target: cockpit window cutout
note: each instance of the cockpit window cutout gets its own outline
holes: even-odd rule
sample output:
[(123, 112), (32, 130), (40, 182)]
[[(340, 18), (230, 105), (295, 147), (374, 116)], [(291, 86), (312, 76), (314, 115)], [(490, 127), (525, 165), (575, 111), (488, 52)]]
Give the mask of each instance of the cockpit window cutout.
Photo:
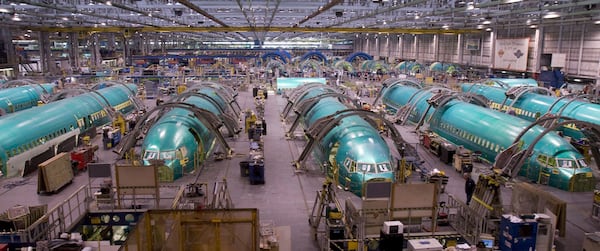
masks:
[(146, 151), (144, 154), (144, 159), (149, 160), (153, 159), (157, 159), (158, 155), (158, 152), (156, 151)]
[(378, 163), (377, 166), (377, 171), (380, 172), (390, 172), (391, 170), (391, 165), (389, 163), (385, 162), (383, 163)]

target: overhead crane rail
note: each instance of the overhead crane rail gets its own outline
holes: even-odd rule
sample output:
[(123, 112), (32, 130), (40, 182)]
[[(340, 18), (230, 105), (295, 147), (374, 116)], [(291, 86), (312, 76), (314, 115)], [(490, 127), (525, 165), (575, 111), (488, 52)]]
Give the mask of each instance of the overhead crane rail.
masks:
[(79, 32), (83, 34), (104, 33), (118, 33), (127, 34), (157, 32), (269, 32), (312, 33), (379, 33), (402, 34), (460, 34), (479, 33), (482, 31), (475, 29), (450, 29), (446, 30), (436, 29), (419, 29), (393, 28), (377, 27), (375, 28), (365, 27), (366, 28), (358, 27), (292, 27), (288, 26), (284, 27), (280, 26), (258, 27), (254, 26), (234, 27), (210, 27), (206, 26), (202, 27), (190, 27), (186, 26), (172, 27), (165, 27), (148, 26), (139, 28), (131, 27), (40, 27), (31, 27), (31, 30), (37, 31), (58, 32), (62, 32), (66, 33), (73, 32)]

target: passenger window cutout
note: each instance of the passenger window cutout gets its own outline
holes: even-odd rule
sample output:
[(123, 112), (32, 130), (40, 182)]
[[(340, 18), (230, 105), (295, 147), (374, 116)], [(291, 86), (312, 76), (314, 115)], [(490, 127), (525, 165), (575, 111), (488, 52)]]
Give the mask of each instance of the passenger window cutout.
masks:
[(144, 159), (148, 160), (155, 159), (156, 159), (156, 158), (158, 154), (156, 151), (146, 151), (144, 155)]

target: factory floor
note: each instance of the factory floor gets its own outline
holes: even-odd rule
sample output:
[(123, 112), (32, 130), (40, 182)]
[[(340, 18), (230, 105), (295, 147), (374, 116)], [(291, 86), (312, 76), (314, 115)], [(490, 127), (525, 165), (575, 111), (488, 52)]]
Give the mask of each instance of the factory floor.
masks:
[[(232, 158), (218, 161), (209, 161), (199, 172), (187, 175), (171, 184), (177, 186), (196, 181), (210, 183), (226, 179), (230, 195), (235, 208), (258, 208), (260, 222), (271, 221), (278, 228), (280, 235), (280, 250), (292, 250), (296, 251), (319, 250), (317, 243), (314, 239), (308, 221), (317, 193), (324, 181), (324, 175), (316, 168), (309, 167), (307, 171), (297, 172), (292, 163), (300, 154), (306, 142), (302, 137), (288, 141), (284, 136), (291, 123), (282, 122), (280, 115), (288, 101), (279, 96), (269, 93), (265, 106), (265, 119), (267, 126), (267, 134), (263, 136), (265, 157), (265, 184), (251, 185), (247, 177), (241, 177), (239, 162), (246, 159), (249, 151), (249, 141), (246, 134), (241, 134), (238, 138), (227, 140), (235, 152)], [(33, 174), (23, 178), (0, 179), (0, 213), (15, 205), (35, 205), (48, 204), (50, 209), (60, 203), (80, 187), (91, 183), (86, 172), (77, 174), (72, 183), (55, 194), (37, 194), (37, 175)], [(545, 189), (568, 202), (567, 230), (566, 237), (562, 237), (557, 240), (557, 251), (581, 250), (584, 232), (600, 231), (600, 223), (591, 218), (593, 193), (566, 193), (549, 187)], [(451, 166), (443, 164), (433, 155), (418, 147), (421, 158), (427, 161), (423, 164), (429, 169), (437, 168), (445, 172), (450, 178), (446, 191), (441, 197), (442, 201), (446, 199), (448, 194), (453, 194), (464, 201), (464, 179)], [(240, 92), (237, 100), (243, 110), (248, 109), (254, 110), (254, 100), (250, 91)], [(407, 126), (397, 126), (403, 137), (409, 143), (417, 145), (418, 140), (412, 128)], [(116, 155), (111, 151), (100, 148), (97, 154), (100, 162), (115, 163)], [(504, 187), (502, 195), (505, 208), (510, 208), (510, 189)], [(339, 189), (339, 196), (353, 196)], [(154, 106), (155, 100), (147, 100), (146, 105)], [(93, 143), (100, 143), (100, 136)], [(97, 184), (100, 180), (91, 180)]]

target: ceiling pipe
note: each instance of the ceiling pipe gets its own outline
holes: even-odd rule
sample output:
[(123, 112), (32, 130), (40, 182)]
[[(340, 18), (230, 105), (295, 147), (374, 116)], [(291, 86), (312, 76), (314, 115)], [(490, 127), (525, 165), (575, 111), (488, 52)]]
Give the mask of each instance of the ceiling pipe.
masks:
[(188, 24), (187, 23), (183, 23), (176, 20), (172, 19), (156, 14), (150, 12), (144, 11), (117, 3), (110, 2), (110, 4), (106, 4), (110, 1), (96, 0), (92, 0), (95, 2), (107, 5), (105, 6), (110, 6), (124, 10), (140, 14), (146, 16), (171, 22), (175, 24), (183, 25), (187, 26)]
[(318, 8), (318, 10), (307, 16), (296, 24), (292, 27), (297, 27), (302, 24), (315, 17), (319, 15), (333, 7), (343, 2), (343, 0), (334, 0), (323, 6)]
[(229, 25), (225, 24), (225, 23), (207, 12), (194, 4), (187, 0), (178, 0), (176, 1), (183, 5), (208, 18), (218, 24), (224, 27), (229, 27)]
[(25, 0), (18, 0), (17, 2), (39, 7), (47, 8), (65, 12), (70, 14), (71, 13), (81, 14), (84, 15), (93, 17), (119, 21), (127, 23), (139, 25), (143, 26), (158, 27), (158, 26), (153, 25), (149, 25), (145, 23), (134, 21), (135, 20), (124, 19), (117, 17), (112, 16), (100, 15), (89, 12), (81, 11), (77, 9), (73, 8), (69, 8), (59, 7), (55, 5), (53, 5)]

